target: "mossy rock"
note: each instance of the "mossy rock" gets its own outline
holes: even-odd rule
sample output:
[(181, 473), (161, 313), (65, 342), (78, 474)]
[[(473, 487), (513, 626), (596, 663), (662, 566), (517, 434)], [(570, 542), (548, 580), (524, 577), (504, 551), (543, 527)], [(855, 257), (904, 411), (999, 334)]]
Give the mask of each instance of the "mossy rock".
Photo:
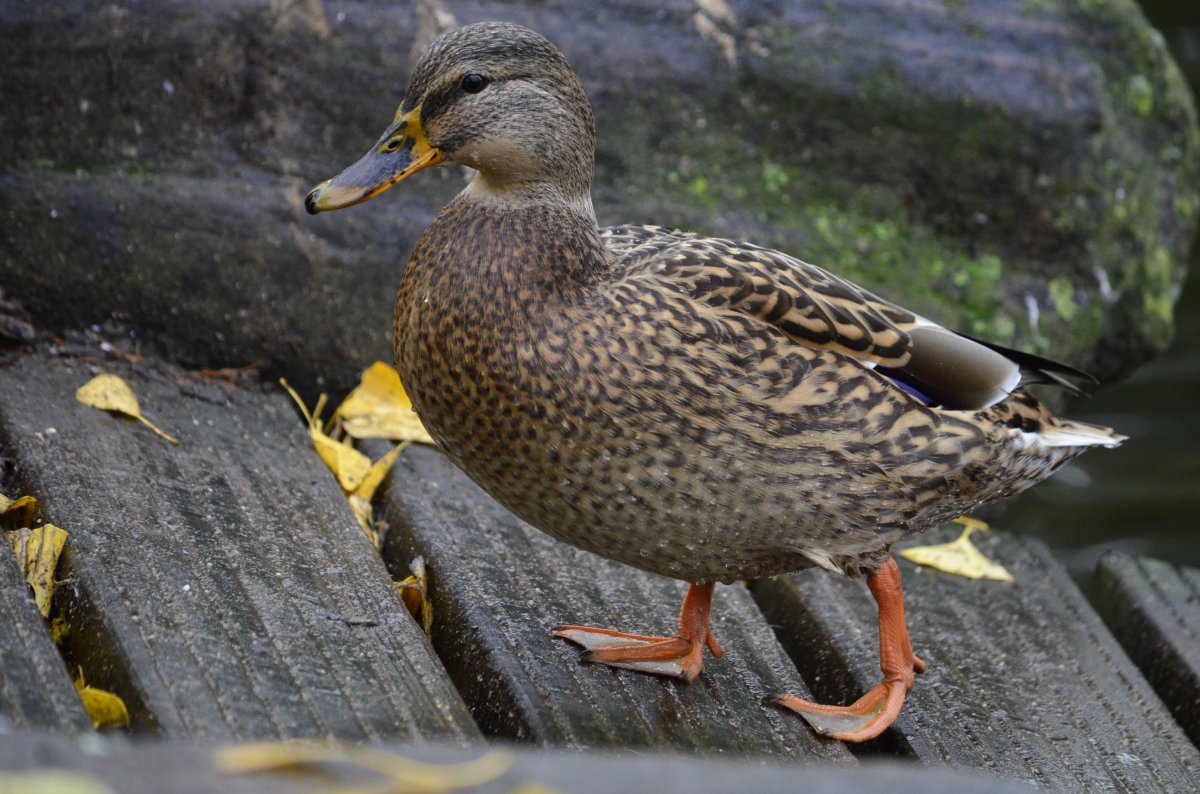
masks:
[(1192, 101), (1159, 36), (1131, 0), (952, 0), (894, 9), (874, 2), (632, 2), (602, 11), (575, 5), (402, 2), (389, 4), (200, 0), (146, 5), (83, 2), (47, 11), (34, 4), (0, 14), (5, 107), (22, 109), (0, 119), (0, 283), (51, 332), (104, 322), (190, 365), (227, 366), (258, 362), (309, 390), (344, 388), (374, 358), (388, 358), (392, 296), (408, 251), (440, 205), (464, 183), (459, 172), (425, 174), (392, 195), (345, 212), (309, 219), (300, 206), (305, 189), (348, 164), (376, 139), (401, 97), (414, 53), (446, 23), (501, 18), (533, 26), (555, 40), (575, 64), (594, 100), (599, 128), (595, 206), (602, 223), (647, 222), (754, 240), (835, 270), (951, 326), (1117, 376), (1165, 347), (1200, 204), (1200, 143)]

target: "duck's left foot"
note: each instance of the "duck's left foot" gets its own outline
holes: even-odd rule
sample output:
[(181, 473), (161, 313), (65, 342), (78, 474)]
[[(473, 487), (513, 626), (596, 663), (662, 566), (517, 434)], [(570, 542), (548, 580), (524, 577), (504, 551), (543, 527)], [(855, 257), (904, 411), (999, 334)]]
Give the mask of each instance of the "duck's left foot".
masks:
[(818, 704), (787, 694), (777, 697), (775, 702), (801, 715), (817, 733), (846, 742), (862, 742), (875, 738), (893, 724), (900, 712), (906, 695), (912, 688), (916, 673), (923, 672), (927, 666), (913, 653), (906, 629), (899, 569), (894, 559), (890, 559), (868, 577), (868, 585), (879, 607), (880, 659), (885, 680), (850, 706), (834, 706)]
[(585, 648), (586, 652), (581, 658), (585, 661), (649, 673), (679, 678), (690, 681), (701, 673), (703, 649), (707, 646), (717, 658), (724, 654), (710, 628), (709, 619), (714, 583), (700, 585), (691, 584), (679, 615), (679, 633), (673, 637), (645, 636), (598, 628), (577, 626), (562, 626), (554, 629), (553, 636), (573, 642)]
[(893, 723), (900, 713), (908, 687), (903, 681), (884, 681), (850, 706), (834, 706), (814, 703), (789, 694), (778, 696), (774, 702), (801, 715), (816, 732), (824, 736), (847, 742), (863, 742), (877, 737)]

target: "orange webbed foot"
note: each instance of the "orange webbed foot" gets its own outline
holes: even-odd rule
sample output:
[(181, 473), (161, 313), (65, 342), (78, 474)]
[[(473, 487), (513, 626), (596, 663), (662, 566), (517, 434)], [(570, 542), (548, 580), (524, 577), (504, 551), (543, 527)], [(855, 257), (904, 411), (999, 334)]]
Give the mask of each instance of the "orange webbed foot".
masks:
[(679, 678), (690, 681), (697, 677), (702, 669), (703, 648), (707, 647), (719, 658), (723, 653), (709, 626), (709, 617), (714, 584), (690, 585), (679, 618), (679, 633), (672, 637), (649, 636), (625, 633), (607, 629), (578, 626), (562, 626), (553, 630), (553, 636), (573, 642), (587, 649), (581, 660), (642, 672)]
[(775, 698), (774, 702), (801, 715), (817, 733), (846, 742), (863, 742), (877, 737), (893, 724), (900, 712), (907, 694), (912, 688), (916, 673), (925, 672), (926, 664), (913, 653), (906, 628), (899, 569), (894, 559), (890, 559), (868, 577), (868, 585), (879, 607), (880, 657), (885, 680), (850, 706), (836, 706), (819, 704), (787, 694)]
[(690, 680), (698, 676), (702, 668), (702, 646), (700, 642), (678, 637), (654, 637), (623, 633), (599, 628), (576, 626), (563, 626), (553, 630), (553, 636), (573, 642), (586, 649), (580, 660), (643, 672)]
[(818, 734), (846, 742), (863, 742), (877, 737), (893, 724), (900, 712), (908, 690), (903, 682), (894, 681), (881, 683), (853, 704), (849, 706), (834, 706), (814, 703), (789, 694), (779, 696), (774, 702), (801, 715)]

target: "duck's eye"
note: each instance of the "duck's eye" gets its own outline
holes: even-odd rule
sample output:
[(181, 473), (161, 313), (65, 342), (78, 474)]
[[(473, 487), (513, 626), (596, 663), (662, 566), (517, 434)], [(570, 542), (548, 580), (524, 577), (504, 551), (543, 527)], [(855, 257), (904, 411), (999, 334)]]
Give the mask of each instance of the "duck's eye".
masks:
[(485, 76), (476, 73), (472, 73), (463, 77), (460, 84), (461, 89), (468, 93), (479, 93), (488, 85), (489, 81)]

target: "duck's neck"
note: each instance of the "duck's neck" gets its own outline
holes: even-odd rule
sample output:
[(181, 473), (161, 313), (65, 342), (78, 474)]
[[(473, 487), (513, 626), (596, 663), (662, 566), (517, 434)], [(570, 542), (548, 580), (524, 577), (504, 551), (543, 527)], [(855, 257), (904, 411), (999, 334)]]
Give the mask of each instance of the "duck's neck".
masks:
[(592, 288), (609, 276), (610, 263), (600, 239), (589, 193), (584, 192), (574, 197), (549, 194), (545, 190), (511, 191), (501, 194), (481, 189), (479, 177), (446, 207), (421, 241), (423, 268), (437, 269), (424, 275), (440, 282), (448, 290), (485, 290), (498, 301), (508, 301), (515, 310), (523, 306), (535, 307), (549, 300), (577, 300), (589, 294)]
[(581, 218), (585, 224), (596, 227), (597, 223), (592, 203), (589, 180), (581, 180), (570, 185), (539, 182), (510, 182), (502, 184), (494, 183), (484, 172), (476, 172), (470, 183), (461, 193), (459, 198), (475, 206), (492, 210), (544, 210), (548, 208), (567, 210)]

